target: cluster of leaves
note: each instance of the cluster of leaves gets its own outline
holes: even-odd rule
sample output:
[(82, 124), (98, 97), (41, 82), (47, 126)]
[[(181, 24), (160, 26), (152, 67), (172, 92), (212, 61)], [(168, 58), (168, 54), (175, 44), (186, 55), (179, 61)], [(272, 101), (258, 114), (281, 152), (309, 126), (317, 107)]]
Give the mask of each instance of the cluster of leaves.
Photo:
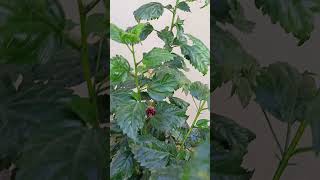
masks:
[[(207, 109), (205, 105), (209, 98), (209, 90), (208, 86), (199, 82), (192, 82), (184, 75), (187, 70), (185, 61), (189, 61), (194, 68), (204, 75), (208, 72), (210, 59), (209, 49), (198, 39), (190, 34), (186, 34), (183, 27), (184, 21), (177, 16), (178, 11), (190, 12), (189, 1), (181, 1), (177, 0), (175, 5), (166, 5), (156, 2), (151, 2), (141, 6), (133, 13), (137, 24), (124, 30), (111, 23), (110, 34), (111, 39), (126, 46), (133, 56), (130, 64), (127, 59), (120, 55), (111, 58), (110, 64), (111, 94), (111, 158), (111, 179), (131, 179), (135, 178), (148, 179), (209, 179), (209, 120), (198, 118), (200, 114)], [(144, 41), (153, 32), (164, 42), (164, 47), (155, 47), (148, 52), (143, 53), (143, 58), (137, 63), (135, 45)], [(182, 99), (173, 96), (178, 89), (182, 89), (186, 94), (190, 93), (193, 98), (198, 101), (197, 114), (191, 126), (188, 125), (186, 112), (190, 104)], [(151, 25), (152, 21), (161, 17), (165, 10), (171, 11), (173, 16), (171, 26), (158, 31)]]
[[(319, 129), (319, 120), (320, 114), (319, 87), (317, 86), (314, 74), (307, 71), (301, 73), (297, 69), (286, 63), (280, 62), (276, 62), (271, 64), (266, 67), (261, 67), (256, 59), (245, 50), (235, 36), (226, 29), (224, 24), (230, 24), (243, 33), (251, 33), (254, 27), (254, 23), (247, 19), (244, 15), (244, 11), (239, 0), (217, 0), (212, 3), (213, 13), (211, 28), (213, 32), (212, 47), (211, 56), (213, 60), (211, 64), (213, 69), (212, 80), (213, 78), (213, 87), (212, 91), (227, 83), (232, 84), (231, 95), (237, 95), (243, 107), (246, 108), (252, 99), (261, 107), (268, 121), (267, 112), (277, 119), (288, 125), (288, 134), (290, 134), (291, 126), (295, 123), (299, 123), (302, 128), (305, 123), (311, 126), (313, 142), (310, 149), (319, 153), (320, 136)], [(246, 180), (251, 178), (253, 172), (245, 170), (241, 167), (242, 159), (246, 152), (247, 145), (255, 137), (252, 133), (246, 129), (240, 127), (229, 119), (219, 115), (213, 115), (212, 123), (213, 129), (213, 176), (217, 179), (237, 179)], [(302, 45), (307, 40), (308, 40), (313, 29), (313, 20), (315, 13), (319, 12), (319, 1), (314, 0), (308, 1), (301, 0), (295, 1), (279, 1), (267, 0), (265, 1), (255, 0), (257, 8), (261, 9), (263, 13), (269, 15), (273, 23), (279, 22), (287, 33), (292, 33), (299, 41), (298, 45)], [(288, 163), (287, 158), (294, 154), (293, 151), (298, 149), (297, 144), (287, 142), (287, 144), (283, 147), (278, 143), (282, 157), (280, 163)], [(300, 135), (296, 134), (295, 140), (299, 141)], [(275, 178), (280, 178), (279, 173)]]
[[(87, 31), (87, 35), (97, 36), (99, 40), (91, 44), (85, 41), (80, 44), (76, 38), (71, 38), (69, 32), (80, 25), (67, 19), (59, 2), (55, 0), (2, 0), (0, 6), (0, 87), (0, 169), (14, 167), (11, 178), (16, 180), (29, 179), (37, 180), (50, 179), (68, 179), (73, 180), (86, 179), (99, 180), (107, 177), (107, 154), (106, 149), (108, 149), (106, 130), (95, 125), (95, 118), (99, 117), (101, 123), (105, 121), (108, 105), (105, 94), (101, 93), (104, 89), (103, 80), (106, 76), (107, 62), (97, 59), (107, 59), (107, 51), (102, 51), (106, 46), (106, 23), (104, 19), (104, 14), (93, 14), (87, 17), (87, 21), (81, 23)], [(91, 71), (90, 77), (95, 77), (94, 85), (99, 105), (96, 112), (90, 98), (77, 96), (71, 87), (78, 85), (85, 82), (84, 67)], [(81, 60), (84, 46), (88, 46), (87, 50), (88, 66), (85, 67)], [(93, 8), (97, 1), (80, 5), (86, 7), (88, 11)], [(98, 19), (102, 20), (98, 23), (92, 21)]]

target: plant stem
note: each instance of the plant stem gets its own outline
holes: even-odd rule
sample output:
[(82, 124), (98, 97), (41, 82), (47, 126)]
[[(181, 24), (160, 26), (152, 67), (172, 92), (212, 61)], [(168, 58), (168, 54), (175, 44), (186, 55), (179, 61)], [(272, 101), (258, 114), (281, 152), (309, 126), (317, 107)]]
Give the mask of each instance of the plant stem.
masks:
[(287, 124), (287, 131), (286, 135), (285, 144), (284, 151), (286, 151), (288, 147), (290, 141), (291, 129), (292, 125), (289, 121)]
[(192, 131), (192, 130), (194, 127), (194, 126), (196, 123), (202, 111), (206, 101), (203, 101), (200, 106), (195, 117), (191, 126), (187, 133), (184, 137), (182, 144), (182, 148), (183, 147), (185, 142), (189, 136)]
[(303, 134), (307, 124), (307, 120), (306, 122), (305, 120), (301, 122), (299, 127), (287, 150), (284, 154), (282, 159), (279, 164), (277, 169), (274, 175), (273, 180), (279, 180), (287, 166), (290, 159), (295, 153), (296, 152), (296, 148)]
[(134, 74), (135, 84), (137, 89), (138, 97), (139, 101), (141, 101), (141, 94), (139, 82), (138, 77), (138, 68), (137, 70), (138, 65), (136, 59), (135, 51), (134, 46), (135, 45), (131, 45), (131, 49), (128, 45), (128, 47), (132, 54), (134, 62)]
[(268, 124), (270, 130), (274, 139), (275, 140), (278, 147), (282, 155), (284, 154), (284, 152), (279, 141), (273, 128), (270, 120), (268, 116), (267, 115), (267, 114), (263, 108), (261, 107), (262, 110), (266, 120)]
[[(84, 7), (81, 0), (78, 0), (78, 6), (80, 17), (81, 38), (81, 63), (83, 71), (84, 78), (85, 78), (89, 94), (90, 100), (92, 102), (93, 108), (97, 110), (97, 103), (95, 91), (94, 87), (91, 80), (90, 64), (89, 60), (88, 49), (87, 37), (86, 26), (86, 13), (84, 13)], [(99, 123), (98, 114), (96, 114), (96, 122), (94, 125), (97, 127), (99, 127)]]
[(176, 0), (176, 2), (173, 12), (173, 16), (172, 17), (170, 31), (172, 31), (174, 26), (175, 20), (177, 9), (177, 5), (179, 4), (179, 0)]

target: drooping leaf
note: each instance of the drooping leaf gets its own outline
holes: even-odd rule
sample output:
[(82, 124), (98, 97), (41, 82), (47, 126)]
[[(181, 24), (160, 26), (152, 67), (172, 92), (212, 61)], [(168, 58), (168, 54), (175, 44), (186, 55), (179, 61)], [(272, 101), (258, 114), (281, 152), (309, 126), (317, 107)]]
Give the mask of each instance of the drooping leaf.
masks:
[(294, 68), (286, 63), (278, 63), (280, 62), (269, 65), (257, 78), (257, 86), (255, 91), (256, 95), (256, 101), (263, 108), (269, 112), (275, 117), (280, 120), (286, 122), (293, 122), (296, 120), (294, 112), (296, 106), (299, 88), (301, 80), (301, 74)]
[(202, 83), (198, 81), (191, 83), (190, 88), (189, 86), (189, 90), (192, 96), (201, 101), (202, 100), (206, 101), (208, 98), (210, 94), (210, 89), (209, 91), (208, 85)]
[(193, 66), (204, 75), (206, 74), (209, 68), (210, 64), (210, 54), (209, 50), (203, 42), (196, 38), (191, 35), (188, 35), (188, 36), (193, 43), (191, 46), (186, 44), (182, 45), (181, 47), (181, 51), (187, 60), (188, 59)]
[(111, 57), (110, 64), (110, 79), (112, 83), (124, 82), (130, 74), (130, 66), (128, 62), (123, 56), (119, 55), (116, 56), (112, 58)]
[(238, 96), (241, 103), (243, 107), (246, 107), (250, 102), (251, 98), (253, 95), (253, 90), (252, 90), (250, 82), (246, 78), (242, 77), (238, 78), (240, 79), (236, 79), (236, 82), (234, 84), (235, 88), (235, 92)]
[(139, 22), (142, 20), (150, 20), (157, 19), (163, 14), (164, 10), (164, 8), (162, 4), (157, 2), (153, 2), (143, 5), (140, 7), (135, 11), (134, 10), (134, 15), (135, 19)]
[(191, 12), (189, 5), (184, 1), (180, 2), (177, 6), (177, 8), (183, 11), (187, 12)]
[(148, 86), (147, 91), (150, 97), (155, 100), (158, 101), (160, 101), (167, 97), (172, 95), (175, 89), (177, 88), (178, 84), (178, 83), (174, 77), (170, 74), (163, 74), (165, 75), (161, 76), (156, 75), (153, 80)]
[(143, 127), (145, 119), (146, 114), (145, 113), (146, 108), (146, 104), (142, 102), (138, 102), (133, 100), (134, 101), (128, 101), (123, 104), (119, 104), (119, 105), (116, 109), (116, 121), (120, 128), (123, 132), (125, 134), (129, 137), (135, 140), (136, 139), (138, 135), (138, 131)]
[(16, 180), (31, 179), (35, 180), (52, 179), (68, 179), (73, 180), (86, 179), (99, 180), (104, 178), (107, 174), (107, 156), (106, 151), (107, 145), (104, 132), (100, 129), (88, 129), (82, 125), (79, 121), (66, 120), (59, 123), (54, 123), (44, 128), (40, 132), (36, 134), (28, 141), (23, 149), (22, 158), (18, 161), (17, 165), (19, 169), (16, 176)]
[(170, 104), (166, 102), (158, 102), (155, 107), (156, 110), (156, 114), (150, 119), (150, 123), (151, 123), (153, 127), (163, 132), (167, 132), (170, 133), (172, 129), (173, 130), (177, 128), (181, 127), (185, 124), (187, 117), (184, 110), (174, 105)]
[(134, 164), (133, 155), (130, 151), (126, 150), (119, 150), (115, 156), (112, 160), (110, 169), (111, 173), (111, 179), (114, 180), (118, 180), (127, 179), (131, 177), (133, 173), (134, 169)]
[(310, 35), (314, 28), (314, 17), (316, 12), (319, 12), (320, 2), (316, 0), (300, 0), (296, 1), (278, 0), (255, 0), (255, 3), (258, 9), (261, 9), (262, 12), (269, 15), (273, 24), (279, 22), (282, 27), (288, 33), (292, 33), (299, 41), (298, 45), (302, 44), (310, 38)]
[(247, 129), (240, 126), (232, 120), (226, 117), (217, 114), (213, 114), (212, 118), (213, 127), (211, 143), (212, 150), (210, 155), (211, 157), (211, 161), (213, 165), (211, 169), (211, 178), (222, 180), (227, 179), (244, 180), (248, 180), (252, 177), (253, 171), (249, 171), (240, 166), (242, 165), (243, 157), (247, 152), (247, 147), (250, 142), (255, 138), (255, 135)]
[(213, 47), (212, 51), (213, 61), (212, 65), (214, 69), (212, 75), (215, 80), (213, 83), (213, 90), (218, 87), (225, 83), (238, 77), (244, 77), (249, 80), (250, 83), (255, 83), (255, 78), (257, 73), (258, 65), (256, 60), (244, 49), (242, 47), (238, 40), (230, 33), (224, 30), (217, 26), (212, 26), (212, 30), (214, 35), (213, 38)]
[(168, 50), (160, 48), (153, 48), (150, 52), (146, 53), (143, 54), (143, 61), (142, 59), (143, 64), (150, 68), (153, 68), (158, 66), (165, 62), (171, 61), (176, 56), (168, 51)]
[(165, 167), (169, 162), (170, 156), (170, 152), (168, 146), (165, 142), (160, 141), (157, 139), (153, 137), (149, 136), (142, 136), (144, 137), (140, 137), (137, 144), (132, 144), (131, 147), (135, 159), (139, 162), (141, 166), (148, 168), (150, 170), (154, 170)]

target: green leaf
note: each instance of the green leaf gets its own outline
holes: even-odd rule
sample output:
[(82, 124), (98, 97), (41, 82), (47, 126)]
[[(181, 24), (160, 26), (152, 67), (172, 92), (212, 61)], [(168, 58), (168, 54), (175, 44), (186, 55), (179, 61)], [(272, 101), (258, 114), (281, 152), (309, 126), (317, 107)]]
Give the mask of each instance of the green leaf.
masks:
[(244, 78), (245, 77), (240, 77), (239, 80), (238, 78), (234, 84), (235, 88), (236, 88), (235, 91), (238, 96), (241, 103), (243, 107), (246, 107), (250, 102), (251, 98), (253, 95), (253, 90), (251, 89), (251, 85), (248, 79)]
[(232, 120), (226, 117), (216, 114), (212, 114), (213, 129), (212, 133), (213, 133), (210, 143), (213, 148), (211, 152), (211, 160), (213, 164), (211, 171), (211, 177), (215, 179), (222, 180), (227, 179), (248, 180), (252, 177), (253, 171), (249, 171), (244, 169), (241, 165), (243, 160), (243, 156), (247, 153), (247, 149), (248, 145), (255, 137), (255, 135), (247, 129), (240, 126)]
[(172, 45), (174, 40), (174, 36), (173, 32), (169, 31), (169, 27), (167, 26), (166, 28), (158, 32), (157, 33), (158, 37), (162, 40), (163, 40), (165, 44), (164, 47), (165, 48), (169, 50), (170, 52), (172, 48), (171, 49), (171, 45)]
[(107, 176), (107, 155), (105, 150), (107, 147), (105, 136), (105, 132), (100, 129), (86, 129), (79, 121), (65, 120), (63, 122), (57, 123), (49, 124), (38, 133), (36, 134), (28, 141), (23, 149), (22, 157), (17, 164), (19, 171), (17, 171), (16, 180), (31, 179), (36, 180), (51, 179), (68, 179), (73, 180), (86, 179), (99, 180)]
[(211, 115), (213, 124), (213, 131), (210, 131), (214, 134), (214, 139), (227, 141), (226, 142), (226, 149), (230, 148), (234, 149), (235, 148), (240, 151), (245, 152), (249, 143), (254, 139), (255, 139), (255, 135), (250, 131), (247, 129), (240, 126), (235, 122), (231, 119), (217, 114), (212, 113)]
[(177, 6), (177, 8), (183, 11), (187, 12), (191, 12), (189, 5), (185, 2), (183, 1), (184, 2), (180, 2)]
[(192, 83), (191, 84), (189, 88), (189, 90), (192, 96), (201, 101), (202, 100), (206, 101), (210, 95), (210, 91), (208, 87), (208, 85), (204, 84), (200, 83), (202, 82), (197, 81)]
[(129, 137), (135, 140), (137, 140), (136, 139), (138, 135), (138, 131), (143, 127), (145, 120), (146, 116), (145, 118), (146, 113), (145, 112), (146, 108), (146, 104), (142, 102), (138, 102), (131, 100), (133, 101), (128, 101), (123, 104), (119, 104), (119, 105), (116, 109), (116, 121), (120, 128), (123, 132), (125, 134)]
[(150, 23), (146, 23), (145, 22), (144, 27), (141, 33), (140, 34), (140, 40), (143, 41), (152, 33), (154, 29), (152, 25)]
[(124, 150), (119, 150), (115, 156), (112, 160), (110, 169), (111, 173), (111, 179), (113, 180), (117, 180), (128, 179), (133, 175), (134, 169), (134, 162), (133, 155), (130, 151)]
[(319, 118), (320, 114), (320, 95), (318, 94), (314, 99), (309, 102), (306, 109), (306, 117), (305, 117), (308, 122), (310, 122), (311, 130), (312, 134), (312, 138), (313, 148), (318, 152), (320, 152), (320, 122)]
[(121, 38), (121, 34), (125, 33), (123, 32), (125, 31), (121, 29), (112, 23), (110, 23), (110, 38), (115, 41), (120, 43), (124, 43), (123, 42)]
[(87, 22), (86, 27), (87, 32), (91, 33), (100, 34), (104, 33), (107, 27), (105, 16), (103, 13), (96, 13), (89, 15), (86, 22)]
[(3, 0), (0, 5), (1, 22), (0, 27), (0, 55), (1, 53), (0, 63), (16, 63), (25, 64), (40, 63), (48, 61), (52, 58), (56, 50), (66, 43), (65, 39), (63, 36), (66, 25), (65, 13), (63, 12), (61, 4), (57, 1), (49, 0), (40, 1), (18, 0)]
[(136, 44), (146, 39), (149, 34), (153, 31), (153, 26), (152, 26), (148, 23), (140, 23), (132, 27), (130, 27), (125, 31), (127, 32), (121, 32), (120, 36), (121, 42), (125, 43), (126, 44)]
[(230, 33), (224, 30), (217, 26), (213, 26), (212, 30), (215, 35), (212, 41), (213, 43), (212, 56), (214, 61), (213, 64), (214, 72), (212, 75), (215, 80), (213, 83), (213, 90), (222, 85), (222, 84), (239, 77), (239, 74), (243, 74), (240, 76), (249, 79), (249, 82), (254, 84), (256, 75), (257, 74), (258, 64), (254, 57), (247, 52), (241, 45), (237, 39)]
[(150, 119), (150, 123), (151, 123), (153, 127), (163, 132), (170, 132), (175, 129), (183, 126), (186, 122), (187, 116), (185, 115), (186, 111), (174, 105), (170, 104), (166, 102), (158, 102), (155, 107), (156, 111), (156, 114)]
[(166, 74), (159, 76), (161, 75), (155, 75), (153, 78), (153, 79), (148, 85), (147, 91), (150, 97), (155, 100), (158, 101), (160, 101), (167, 97), (172, 95), (175, 89), (177, 88), (178, 84), (178, 83), (173, 75), (166, 73)]
[(128, 62), (123, 56), (119, 55), (115, 56), (116, 57), (111, 58), (110, 69), (111, 69), (110, 74), (110, 79), (112, 83), (125, 82), (128, 77), (129, 75), (130, 77), (130, 66)]
[(286, 122), (293, 122), (296, 120), (294, 112), (296, 107), (299, 90), (300, 83), (302, 79), (301, 74), (294, 68), (286, 63), (282, 63), (278, 62), (268, 66), (268, 67), (263, 70), (257, 78), (257, 86), (255, 91), (256, 95), (256, 102), (261, 105), (261, 107), (271, 113), (275, 117), (280, 120)]
[(95, 125), (96, 123), (96, 111), (92, 103), (91, 103), (89, 98), (83, 97), (76, 97), (71, 100), (68, 105), (73, 112), (83, 121), (87, 124), (91, 126), (91, 127)]
[(244, 14), (244, 10), (240, 3), (240, 1), (236, 0), (217, 0), (213, 2), (213, 16), (214, 20), (218, 21), (223, 24), (228, 23), (232, 25), (239, 30), (246, 33), (250, 33), (253, 30), (255, 23), (250, 21), (246, 18)]
[(49, 85), (35, 84), (23, 87), (17, 90), (9, 79), (1, 77), (0, 84), (0, 96), (1, 100), (0, 105), (0, 143), (0, 159), (10, 158), (15, 159), (17, 154), (21, 152), (26, 142), (30, 137), (30, 134), (38, 130), (42, 126), (58, 120), (59, 121), (64, 114), (62, 110), (65, 106), (64, 102), (73, 97), (71, 90), (53, 87)]
[(196, 124), (195, 127), (200, 128), (209, 128), (209, 124), (210, 120), (204, 119), (199, 119)]
[(315, 13), (319, 12), (320, 2), (316, 0), (308, 0), (310, 1), (302, 0), (297, 1), (275, 0), (255, 0), (255, 3), (258, 9), (262, 10), (263, 14), (267, 14), (270, 16), (271, 20), (274, 24), (278, 22), (286, 32), (291, 33), (299, 40), (299, 45), (303, 44), (306, 41), (310, 38), (310, 35), (314, 28), (314, 17)]
[(157, 2), (153, 2), (143, 5), (140, 7), (135, 11), (134, 12), (134, 16), (138, 23), (139, 22), (142, 20), (150, 20), (157, 19), (163, 14), (164, 10), (164, 8), (162, 4)]
[(187, 71), (189, 70), (186, 65), (184, 61), (184, 58), (179, 55), (175, 54), (175, 56), (173, 60), (171, 61), (169, 61), (163, 64), (169, 67), (169, 68), (176, 69), (184, 69), (182, 70)]
[[(179, 69), (173, 68), (172, 68), (164, 66), (159, 66), (156, 70), (155, 68), (156, 75), (159, 77), (163, 77), (167, 75), (165, 74), (170, 74), (173, 80), (174, 78), (178, 85), (178, 88), (182, 88), (183, 91), (188, 91), (188, 88), (191, 82), (185, 75), (183, 72), (178, 70)], [(168, 61), (171, 62), (173, 61)]]
[(171, 103), (183, 110), (184, 112), (188, 110), (187, 109), (190, 105), (189, 103), (179, 98), (175, 97), (170, 97), (169, 99), (170, 103)]
[(193, 43), (192, 46), (185, 44), (181, 46), (181, 51), (187, 60), (188, 59), (193, 66), (204, 75), (208, 72), (208, 69), (210, 65), (210, 54), (209, 50), (203, 42), (196, 38), (191, 35), (188, 35), (188, 36)]
[(142, 136), (144, 137), (140, 137), (137, 144), (132, 144), (131, 147), (135, 159), (139, 162), (141, 166), (148, 168), (150, 170), (154, 170), (165, 167), (169, 162), (170, 156), (170, 154), (168, 146), (165, 142), (160, 141), (157, 139), (151, 136)]
[(158, 66), (164, 63), (165, 62), (171, 61), (176, 56), (168, 51), (168, 50), (160, 48), (153, 48), (150, 52), (146, 53), (143, 54), (143, 61), (142, 59), (143, 64), (150, 68), (153, 68)]
[[(211, 176), (210, 175), (210, 144), (208, 138), (207, 139), (207, 140), (198, 146), (193, 154), (191, 159), (184, 169), (183, 178), (183, 179), (190, 180), (209, 180)], [(214, 178), (215, 180), (217, 179), (215, 178)]]

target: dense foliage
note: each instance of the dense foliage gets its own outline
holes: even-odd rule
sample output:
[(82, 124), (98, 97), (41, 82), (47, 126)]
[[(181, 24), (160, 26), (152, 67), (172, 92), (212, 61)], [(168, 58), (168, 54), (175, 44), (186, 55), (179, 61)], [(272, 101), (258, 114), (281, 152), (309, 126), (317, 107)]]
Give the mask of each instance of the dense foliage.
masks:
[[(273, 63), (265, 67), (261, 66), (256, 59), (245, 50), (235, 36), (227, 30), (226, 25), (231, 25), (243, 33), (251, 33), (254, 27), (254, 22), (252, 22), (245, 17), (243, 8), (238, 0), (214, 0), (211, 6), (213, 13), (211, 19), (211, 28), (213, 35), (211, 57), (213, 60), (211, 64), (213, 71), (212, 77), (213, 83), (212, 91), (226, 84), (232, 84), (232, 88), (231, 95), (237, 95), (244, 109), (253, 100), (261, 107), (272, 135), (279, 149), (278, 157), (279, 159), (279, 164), (272, 180), (279, 180), (284, 171), (290, 164), (290, 159), (294, 156), (304, 152), (310, 151), (319, 152), (320, 136), (319, 130), (320, 104), (320, 100), (319, 88), (316, 83), (315, 74), (307, 71), (300, 72), (294, 67), (287, 63), (281, 62)], [(213, 165), (211, 175), (216, 180), (228, 179), (231, 180), (249, 180), (254, 172), (245, 169), (241, 167), (242, 160), (247, 151), (247, 145), (256, 137), (253, 133), (237, 124), (229, 118), (214, 114), (211, 120), (213, 129), (211, 138), (212, 148), (211, 159)], [(255, 0), (256, 7), (262, 11), (262, 13), (270, 16), (272, 23), (279, 23), (286, 32), (291, 34), (299, 40), (298, 45), (301, 45), (310, 38), (310, 35), (314, 27), (314, 17), (319, 11), (320, 3), (316, 0), (305, 1), (305, 0), (290, 1), (276, 0)], [(285, 144), (281, 145), (279, 139), (275, 133), (269, 118), (269, 114), (287, 125), (287, 134)], [(299, 142), (303, 133), (307, 126), (310, 126), (312, 131), (312, 145), (309, 147), (300, 147)], [(295, 133), (292, 128), (296, 123), (299, 127)]]
[[(181, 1), (177, 0), (175, 4), (164, 5), (157, 2), (151, 2), (141, 6), (133, 14), (138, 24), (124, 30), (111, 23), (110, 32), (111, 39), (126, 46), (133, 56), (129, 61), (120, 55), (112, 57), (110, 63), (111, 91), (110, 95), (111, 101), (111, 167), (111, 179), (191, 179), (209, 179), (209, 119), (199, 119), (199, 115), (208, 109), (209, 91), (208, 86), (199, 82), (191, 82), (185, 75), (187, 70), (185, 61), (187, 61), (203, 75), (208, 73), (210, 61), (210, 51), (198, 38), (184, 32), (184, 21), (178, 15), (179, 11), (191, 12), (189, 5), (192, 1)], [(136, 44), (143, 42), (151, 33), (155, 33), (164, 43), (164, 47), (154, 47), (148, 52), (142, 52), (136, 51)], [(182, 99), (173, 96), (175, 91), (181, 90), (193, 97), (197, 113), (189, 126), (186, 112), (190, 104)], [(153, 29), (152, 23), (161, 17), (165, 10), (172, 13), (172, 21), (162, 30)], [(137, 59), (136, 53), (143, 53), (142, 61)]]

